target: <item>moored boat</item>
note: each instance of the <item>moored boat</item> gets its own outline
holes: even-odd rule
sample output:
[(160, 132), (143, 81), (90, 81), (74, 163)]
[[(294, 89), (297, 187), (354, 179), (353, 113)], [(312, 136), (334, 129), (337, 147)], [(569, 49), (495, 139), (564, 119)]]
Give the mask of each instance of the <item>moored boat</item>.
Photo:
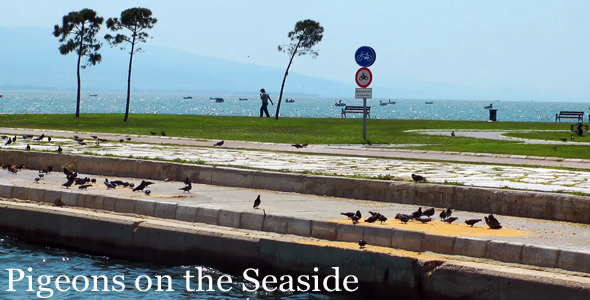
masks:
[(342, 100), (340, 100), (334, 104), (336, 105), (334, 106), (346, 106), (346, 102), (345, 104)]

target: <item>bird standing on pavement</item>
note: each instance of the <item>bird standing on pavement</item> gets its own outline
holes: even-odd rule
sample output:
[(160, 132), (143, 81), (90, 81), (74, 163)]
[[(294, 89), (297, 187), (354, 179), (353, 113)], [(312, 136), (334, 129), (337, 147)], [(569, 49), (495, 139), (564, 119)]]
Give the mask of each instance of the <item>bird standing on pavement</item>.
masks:
[(253, 207), (254, 209), (258, 209), (259, 205), (261, 204), (261, 200), (260, 195), (258, 195), (254, 202)]
[(361, 239), (360, 241), (359, 239), (358, 245), (359, 245), (361, 249), (365, 247), (367, 244), (367, 242)]
[(183, 191), (183, 193), (187, 192), (190, 193), (191, 188), (192, 190), (192, 185), (189, 181), (188, 184), (187, 184), (183, 187), (178, 189), (181, 190)]
[(142, 180), (140, 184), (132, 190), (133, 192), (138, 191), (142, 191), (148, 186), (154, 183), (148, 181)]
[(411, 174), (412, 180), (416, 182), (425, 181), (426, 181), (426, 178), (424, 176), (413, 174)]
[(472, 227), (477, 223), (483, 220), (479, 219), (469, 219), (464, 221), (466, 224), (471, 226)]
[(214, 146), (222, 146), (224, 143), (223, 139), (222, 141), (220, 141), (214, 144)]
[(488, 215), (490, 216), (484, 217), (485, 221), (489, 228), (494, 229), (501, 229), (502, 227), (500, 223), (493, 215), (493, 214)]

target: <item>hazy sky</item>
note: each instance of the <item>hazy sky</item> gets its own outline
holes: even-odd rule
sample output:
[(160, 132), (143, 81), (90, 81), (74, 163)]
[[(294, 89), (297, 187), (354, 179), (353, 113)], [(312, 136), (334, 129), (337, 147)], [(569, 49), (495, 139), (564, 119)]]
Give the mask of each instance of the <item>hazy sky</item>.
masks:
[(590, 101), (590, 16), (590, 1), (584, 0), (508, 0), (504, 1), (474, 0), (385, 0), (381, 1), (315, 0), (282, 1), (270, 0), (208, 0), (176, 0), (158, 1), (108, 0), (94, 1), (0, 0), (0, 26), (39, 26), (48, 28), (48, 33), (69, 11), (92, 8), (105, 18), (119, 16), (121, 11), (131, 7), (141, 6), (151, 9), (159, 22), (151, 32), (154, 38), (144, 48), (149, 49), (150, 44), (167, 46), (193, 53), (236, 61), (285, 68), (289, 57), (277, 51), (277, 45), (288, 43), (287, 35), (297, 21), (309, 18), (318, 21), (325, 29), (323, 41), (316, 47), (320, 54), (316, 60), (306, 57), (297, 57), (292, 68), (292, 72), (352, 83), (357, 67), (353, 57), (357, 48), (366, 44), (377, 51), (377, 60), (371, 68), (373, 75), (373, 87), (409, 81), (453, 87), (466, 91), (490, 92), (519, 91), (515, 95), (543, 100), (543, 95), (562, 97), (562, 101)]

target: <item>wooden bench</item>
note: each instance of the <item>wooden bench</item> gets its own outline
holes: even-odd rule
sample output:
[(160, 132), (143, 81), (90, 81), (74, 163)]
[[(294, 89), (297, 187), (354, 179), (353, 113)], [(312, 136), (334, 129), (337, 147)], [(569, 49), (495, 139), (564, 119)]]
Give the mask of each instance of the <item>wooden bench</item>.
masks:
[(560, 113), (555, 115), (555, 122), (557, 122), (559, 120), (560, 123), (562, 118), (566, 118), (577, 119), (578, 122), (582, 122), (583, 121), (584, 113), (583, 111), (560, 111)]
[[(343, 108), (341, 113), (341, 117), (347, 117), (345, 116), (349, 113), (360, 113), (362, 114), (364, 110), (363, 107), (364, 106), (345, 106), (345, 108)], [(368, 106), (366, 107), (367, 117), (371, 118), (370, 117), (370, 106)]]

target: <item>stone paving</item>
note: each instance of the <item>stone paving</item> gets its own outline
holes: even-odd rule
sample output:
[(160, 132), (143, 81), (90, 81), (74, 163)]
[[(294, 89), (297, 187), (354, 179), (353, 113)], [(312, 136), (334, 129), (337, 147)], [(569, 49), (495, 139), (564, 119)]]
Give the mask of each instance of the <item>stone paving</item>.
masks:
[[(541, 191), (590, 193), (590, 171), (532, 166), (519, 166), (496, 164), (484, 164), (493, 162), (490, 155), (470, 155), (477, 164), (458, 162), (448, 162), (413, 160), (407, 158), (423, 159), (424, 155), (434, 157), (423, 151), (403, 151), (392, 149), (355, 145), (311, 145), (300, 152), (295, 152), (296, 148), (283, 144), (235, 142), (226, 141), (223, 147), (213, 147), (213, 141), (174, 138), (155, 136), (135, 136), (96, 134), (108, 140), (100, 142), (90, 137), (91, 133), (59, 132), (55, 131), (50, 133), (53, 137), (51, 142), (22, 139), (22, 134), (40, 133), (25, 129), (17, 130), (3, 128), (0, 132), (7, 132), (1, 135), (17, 135), (17, 142), (0, 146), (5, 149), (24, 149), (28, 144), (33, 151), (56, 151), (59, 144), (65, 153), (98, 155), (169, 160), (221, 166), (244, 167), (254, 169), (342, 176), (354, 176), (372, 178), (390, 178), (394, 180), (409, 181), (412, 173), (422, 174), (431, 182), (473, 186), (505, 188)], [(568, 160), (574, 165), (578, 165), (582, 168), (588, 163), (582, 160)], [(448, 160), (465, 157), (465, 155), (445, 153)], [(530, 163), (531, 159), (512, 156), (505, 158)], [(500, 132), (488, 132), (482, 137), (489, 138), (498, 137)], [(74, 134), (84, 138), (85, 145), (73, 140)], [(403, 159), (388, 156), (394, 154), (404, 154)], [(532, 159), (532, 161), (544, 162), (559, 161)]]

